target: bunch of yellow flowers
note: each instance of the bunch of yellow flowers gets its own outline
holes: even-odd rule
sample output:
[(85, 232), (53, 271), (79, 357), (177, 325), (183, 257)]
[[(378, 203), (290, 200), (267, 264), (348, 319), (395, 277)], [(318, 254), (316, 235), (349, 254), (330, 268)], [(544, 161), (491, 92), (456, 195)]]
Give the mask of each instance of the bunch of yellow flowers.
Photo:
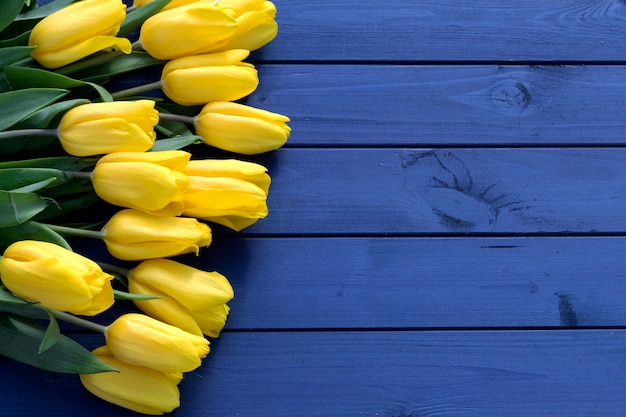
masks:
[[(132, 4), (117, 0), (48, 0), (38, 4), (31, 0), (4, 0), (0, 22), (0, 208), (0, 331), (3, 335), (0, 354), (46, 370), (79, 374), (83, 387), (104, 400), (141, 413), (155, 415), (169, 412), (181, 405), (178, 385), (184, 374), (198, 368), (210, 351), (209, 338), (217, 338), (225, 325), (234, 291), (227, 278), (218, 272), (201, 270), (172, 259), (181, 254), (196, 253), (213, 242), (211, 223), (239, 231), (266, 217), (270, 177), (265, 167), (230, 154), (252, 155), (271, 151), (285, 144), (290, 134), (288, 117), (241, 103), (258, 85), (258, 71), (244, 59), (277, 36), (276, 7), (267, 0), (137, 0)], [(71, 249), (69, 235), (100, 239), (111, 257), (133, 264), (125, 268), (91, 259)], [(103, 345), (90, 351), (63, 334), (56, 320), (60, 319), (103, 334)], [(125, 311), (106, 326), (87, 319), (109, 310), (117, 299), (132, 300), (137, 310)], [(98, 225), (70, 223), (88, 207), (105, 207)], [(194, 158), (193, 148), (219, 149), (220, 158)], [(160, 73), (158, 79), (139, 85), (124, 85), (142, 78), (145, 71)]]

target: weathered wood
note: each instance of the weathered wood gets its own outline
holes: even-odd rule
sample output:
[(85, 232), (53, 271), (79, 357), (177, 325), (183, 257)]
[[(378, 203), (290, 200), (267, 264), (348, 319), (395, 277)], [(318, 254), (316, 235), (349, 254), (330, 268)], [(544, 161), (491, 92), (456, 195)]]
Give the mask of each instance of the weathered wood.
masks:
[(185, 262), (207, 270), (217, 270), (229, 278), (236, 292), (226, 329), (401, 328), (441, 328), (621, 326), (626, 322), (626, 238), (543, 238), (281, 238), (219, 239), (198, 258), (186, 257)]
[[(577, 331), (336, 332), (298, 332), (224, 333), (213, 345), (212, 352), (199, 370), (187, 374), (180, 387), (182, 404), (176, 415), (185, 416), (255, 417), (346, 416), (435, 416), (460, 415), (464, 417), (586, 417), (591, 416), (622, 417), (626, 409), (623, 390), (626, 371), (623, 350), (626, 340), (626, 331)], [(75, 376), (25, 371), (26, 367), (0, 358), (1, 379), (4, 410), (10, 410), (12, 417), (87, 415), (92, 417), (129, 416), (133, 414), (101, 402), (83, 389)], [(80, 337), (81, 342), (94, 343), (93, 338)]]
[(433, 1), (429, 0), (395, 0), (382, 3), (375, 0), (354, 0), (334, 1), (276, 0), (280, 27), (278, 38), (255, 54), (261, 59), (275, 61), (382, 61), (510, 61), (626, 61), (626, 46), (623, 41), (625, 33), (626, 5), (621, 0), (595, 0), (584, 2), (573, 0), (531, 0), (503, 3), (498, 0)]
[(315, 235), (375, 234), (484, 233), (621, 233), (626, 231), (626, 148), (547, 148), (484, 149), (282, 149), (257, 159), (267, 165), (274, 180), (268, 200), (271, 215), (243, 231), (248, 234)]
[(379, 146), (392, 145), (423, 146), (519, 144), (544, 146), (550, 144), (623, 144), (626, 129), (623, 92), (626, 88), (626, 66), (578, 66), (462, 65), (258, 65), (261, 82), (257, 91), (249, 97), (248, 104), (289, 115), (293, 132), (287, 146)]

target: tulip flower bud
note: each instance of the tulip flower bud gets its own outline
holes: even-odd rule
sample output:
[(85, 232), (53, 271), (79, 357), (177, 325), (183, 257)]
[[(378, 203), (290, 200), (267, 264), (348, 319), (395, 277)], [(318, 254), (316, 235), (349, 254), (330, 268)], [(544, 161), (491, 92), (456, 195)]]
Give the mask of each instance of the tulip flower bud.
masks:
[(267, 193), (257, 186), (247, 181), (236, 178), (220, 177), (212, 178), (206, 177), (188, 176), (189, 184), (184, 194), (184, 208), (183, 215), (218, 223), (237, 231), (249, 226), (258, 220), (267, 216), (268, 212), (266, 201)]
[(221, 0), (217, 5), (219, 8), (232, 11), (236, 22), (236, 31), (228, 39), (226, 43), (213, 49), (213, 52), (234, 49), (244, 49), (252, 51), (260, 48), (274, 39), (278, 32), (278, 26), (275, 19), (276, 13), (276, 7), (272, 2), (260, 0)]
[(106, 328), (105, 335), (107, 347), (115, 357), (127, 363), (152, 369), (162, 372), (170, 372), (174, 373), (191, 371), (200, 366), (202, 358), (206, 357), (210, 351), (208, 340), (203, 337), (195, 335), (142, 314), (128, 313), (119, 317), (110, 325)]
[(156, 59), (169, 60), (186, 56), (203, 54), (209, 52), (226, 43), (231, 35), (237, 30), (236, 21), (225, 10), (215, 7), (212, 0), (204, 0), (155, 14), (146, 20), (141, 28), (139, 40), (143, 49)]
[(205, 104), (212, 101), (231, 101), (240, 99), (252, 93), (258, 86), (258, 73), (252, 64), (242, 62), (250, 53), (245, 50), (230, 50), (223, 52), (184, 57), (172, 60), (165, 65), (162, 74), (162, 88), (164, 93), (173, 101), (179, 104), (188, 106)]
[(81, 0), (51, 14), (40, 21), (31, 32), (28, 44), (37, 48), (30, 55), (42, 65), (49, 68), (58, 68), (81, 59), (94, 53), (105, 50), (117, 49), (127, 54), (131, 52), (131, 44), (128, 39), (115, 37), (119, 30), (121, 24), (126, 17), (125, 6), (121, 0)]
[[(234, 297), (233, 288), (224, 276), (216, 272), (207, 272), (167, 259), (153, 259), (144, 261), (130, 271), (128, 276), (129, 292), (136, 294), (146, 294), (160, 296), (160, 299), (144, 300), (134, 300), (135, 304), (146, 313), (153, 317), (189, 332), (201, 336), (205, 334), (211, 337), (217, 337), (225, 323), (228, 307), (224, 305)], [(207, 316), (216, 318), (212, 321), (205, 320)]]
[(151, 415), (160, 415), (171, 411), (180, 406), (180, 394), (177, 386), (182, 378), (182, 373), (166, 373), (140, 366), (129, 364), (113, 356), (105, 345), (92, 351), (94, 355), (107, 364), (117, 369), (120, 372), (109, 372), (89, 374), (81, 374), (80, 379), (84, 387), (90, 392), (101, 399), (139, 413)]
[(74, 156), (90, 156), (124, 151), (135, 152), (142, 152), (151, 148), (156, 138), (154, 128), (159, 120), (158, 112), (154, 108), (155, 103), (150, 100), (140, 100), (138, 101), (120, 101), (84, 104), (73, 108), (63, 115), (58, 128), (59, 139), (65, 151)]
[(128, 208), (132, 208), (154, 214), (173, 216), (179, 216), (183, 210), (182, 200), (184, 191), (188, 184), (187, 176), (178, 170), (168, 168), (172, 161), (161, 157), (163, 153), (180, 155), (178, 167), (182, 168), (191, 155), (181, 151), (165, 151), (161, 152), (122, 152), (106, 155), (99, 160), (92, 173), (92, 184), (97, 195), (109, 203)]
[[(198, 2), (203, 0), (171, 0), (168, 4), (163, 7), (160, 11), (161, 12), (169, 10), (189, 4)], [(132, 5), (137, 8), (142, 7), (148, 4), (153, 2), (155, 0), (135, 0)]]
[(197, 134), (203, 138), (204, 143), (221, 149), (242, 154), (256, 154), (270, 151), (280, 147), (285, 144), (290, 135), (291, 130), (287, 123), (291, 120), (285, 116), (241, 104), (223, 101), (217, 101), (206, 104), (195, 120), (195, 127)]
[(221, 160), (215, 159), (206, 159), (202, 160), (190, 160), (182, 171), (189, 176), (212, 177), (227, 177), (238, 178), (249, 182), (259, 187), (267, 194), (271, 183), (271, 179), (267, 172), (267, 168), (259, 164), (250, 162), (233, 159), (225, 159)]
[(41, 241), (23, 240), (11, 244), (5, 251), (0, 263), (0, 275), (4, 284), (11, 292), (27, 301), (38, 303), (47, 308), (82, 315), (93, 316), (106, 310), (114, 304), (114, 296), (111, 281), (113, 276), (102, 271), (98, 264), (82, 256), (55, 244)]
[(118, 212), (111, 217), (102, 230), (104, 235), (104, 241), (110, 254), (119, 259), (126, 260), (142, 260), (156, 258), (168, 257), (191, 252), (198, 254), (199, 248), (209, 246), (212, 240), (211, 229), (207, 225), (192, 218), (153, 215), (132, 209), (125, 209)]

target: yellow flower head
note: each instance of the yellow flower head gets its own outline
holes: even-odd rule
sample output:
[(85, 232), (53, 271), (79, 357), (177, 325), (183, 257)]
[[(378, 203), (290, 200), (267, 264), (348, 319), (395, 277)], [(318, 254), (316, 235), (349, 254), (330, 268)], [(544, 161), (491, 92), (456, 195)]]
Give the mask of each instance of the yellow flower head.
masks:
[(125, 6), (121, 0), (82, 0), (71, 4), (41, 20), (31, 32), (28, 44), (37, 48), (30, 55), (40, 63), (47, 68), (58, 68), (81, 59), (96, 52), (104, 50), (118, 49), (129, 55), (131, 51), (131, 44), (128, 39), (115, 37), (119, 30), (121, 24), (126, 17)]
[(11, 292), (27, 301), (38, 303), (47, 308), (82, 315), (92, 316), (104, 311), (114, 304), (114, 296), (110, 281), (114, 277), (102, 271), (99, 265), (89, 259), (55, 244), (40, 241), (24, 240), (11, 244), (5, 251), (0, 263), (0, 275), (3, 283)]
[(58, 128), (59, 139), (64, 149), (71, 155), (82, 157), (126, 151), (137, 152), (142, 152), (151, 148), (156, 138), (154, 128), (159, 120), (158, 112), (154, 109), (155, 103), (151, 100), (140, 100), (138, 101), (120, 101), (84, 104), (73, 108), (63, 115)]
[(131, 364), (169, 373), (186, 372), (193, 370), (200, 366), (202, 358), (206, 357), (210, 350), (208, 340), (203, 337), (195, 335), (155, 319), (143, 314), (129, 313), (117, 318), (105, 331), (106, 344), (112, 354), (117, 358)]

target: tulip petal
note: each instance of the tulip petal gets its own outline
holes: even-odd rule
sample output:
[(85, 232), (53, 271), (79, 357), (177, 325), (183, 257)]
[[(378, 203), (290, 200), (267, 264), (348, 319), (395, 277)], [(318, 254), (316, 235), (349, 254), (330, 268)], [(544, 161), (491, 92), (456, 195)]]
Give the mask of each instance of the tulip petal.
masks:
[(78, 44), (73, 45), (58, 51), (47, 51), (37, 48), (31, 54), (39, 63), (48, 68), (58, 68), (74, 62), (97, 52), (105, 50), (119, 50), (126, 54), (130, 54), (133, 49), (129, 40), (125, 38), (120, 38), (112, 36), (96, 36)]

